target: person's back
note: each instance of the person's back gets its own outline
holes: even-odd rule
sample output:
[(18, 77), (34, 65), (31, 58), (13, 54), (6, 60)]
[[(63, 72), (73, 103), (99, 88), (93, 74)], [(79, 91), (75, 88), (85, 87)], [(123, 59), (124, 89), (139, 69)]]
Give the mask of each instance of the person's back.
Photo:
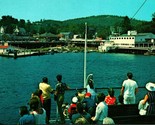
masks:
[(105, 98), (105, 101), (107, 105), (113, 105), (117, 104), (116, 99), (116, 97), (114, 95), (114, 90), (111, 88), (108, 89), (108, 94)]
[(91, 79), (89, 79), (88, 84), (86, 87), (87, 88), (87, 92), (91, 93), (91, 97), (95, 102), (96, 100), (96, 93), (94, 87), (93, 80)]
[(35, 118), (35, 123), (39, 125), (40, 124), (46, 124), (46, 111), (42, 108), (41, 107), (40, 112), (34, 111), (32, 111), (32, 115), (33, 113)]
[(38, 124), (46, 124), (46, 112), (44, 108), (41, 108), (39, 98), (36, 96), (30, 99), (30, 106), (31, 114), (33, 114), (35, 118), (35, 123)]
[(53, 90), (49, 84), (48, 85), (48, 81), (47, 77), (44, 77), (42, 82), (39, 84), (39, 88), (42, 92), (43, 99), (46, 100), (51, 98), (51, 94), (53, 91)]
[(72, 103), (70, 105), (68, 109), (69, 117), (71, 120), (72, 115), (76, 113), (77, 113), (76, 108), (76, 103), (78, 102), (78, 98), (77, 97), (73, 97), (72, 99)]
[(29, 114), (29, 112), (26, 106), (21, 106), (20, 108), (20, 112), (19, 112), (21, 116), (18, 122), (18, 125), (23, 125), (28, 124), (26, 125), (30, 124), (29, 125), (35, 124), (35, 119), (33, 115), (31, 114)]
[(53, 89), (48, 83), (48, 78), (47, 77), (43, 77), (42, 80), (43, 81), (39, 84), (39, 88), (42, 92), (42, 96), (44, 101), (43, 102), (43, 107), (46, 111), (46, 117), (47, 115), (46, 123), (49, 123), (51, 110), (51, 94), (53, 94), (54, 90)]
[(104, 117), (105, 119), (108, 115), (108, 107), (104, 100), (105, 100), (105, 96), (104, 93), (99, 93), (97, 96), (99, 103), (96, 108), (95, 116), (91, 118), (93, 119), (92, 120), (98, 124), (102, 124)]
[(87, 92), (85, 95), (85, 97), (82, 102), (84, 105), (84, 107), (86, 111), (87, 112), (92, 116), (94, 116), (95, 115), (96, 105), (95, 101), (91, 98), (91, 94)]
[(128, 79), (126, 81), (125, 79), (122, 85), (121, 94), (125, 96), (123, 96), (124, 100), (124, 104), (135, 104), (136, 98), (135, 100), (135, 96), (138, 91), (138, 86), (136, 82), (137, 81), (132, 80), (133, 75), (131, 74), (133, 73), (128, 72), (127, 75)]
[(57, 81), (55, 94), (55, 98), (56, 96), (55, 100), (57, 103), (58, 108), (58, 112), (60, 116), (60, 123), (63, 123), (64, 125), (65, 121), (65, 120), (62, 109), (62, 105), (64, 101), (64, 97), (65, 91), (66, 90), (70, 88), (66, 85), (68, 84), (63, 83), (62, 80), (62, 75), (60, 74), (59, 73), (56, 77)]
[(74, 125), (75, 123), (75, 121), (79, 118), (84, 118), (87, 122), (87, 124), (91, 123), (91, 115), (85, 111), (84, 110), (83, 104), (79, 102), (77, 104), (77, 111), (78, 113), (72, 115), (72, 117), (71, 121)]

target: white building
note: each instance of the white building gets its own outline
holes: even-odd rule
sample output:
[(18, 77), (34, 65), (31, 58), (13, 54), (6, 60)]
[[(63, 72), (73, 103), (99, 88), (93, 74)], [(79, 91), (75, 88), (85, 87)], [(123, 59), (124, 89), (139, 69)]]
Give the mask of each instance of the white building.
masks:
[(127, 47), (135, 47), (135, 44), (141, 43), (152, 42), (153, 40), (153, 43), (155, 39), (155, 35), (152, 33), (137, 33), (137, 31), (128, 31), (128, 34), (124, 34), (117, 36), (113, 36), (112, 34), (109, 38), (110, 41), (114, 42), (114, 46), (119, 47), (124, 47), (122, 48)]

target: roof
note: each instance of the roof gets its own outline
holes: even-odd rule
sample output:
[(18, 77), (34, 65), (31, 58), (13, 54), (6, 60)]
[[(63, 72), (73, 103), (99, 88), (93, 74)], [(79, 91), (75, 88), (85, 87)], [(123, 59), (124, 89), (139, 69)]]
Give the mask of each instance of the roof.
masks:
[(50, 33), (45, 33), (43, 34), (42, 34), (38, 37), (57, 37), (57, 35)]
[(0, 45), (0, 49), (6, 49), (10, 46), (6, 46)]

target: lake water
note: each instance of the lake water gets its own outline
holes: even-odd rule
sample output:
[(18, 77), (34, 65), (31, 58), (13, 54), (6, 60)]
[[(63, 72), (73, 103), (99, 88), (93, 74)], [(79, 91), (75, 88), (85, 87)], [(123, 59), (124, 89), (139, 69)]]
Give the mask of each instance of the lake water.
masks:
[[(1, 101), (0, 106), (0, 123), (7, 124), (16, 124), (19, 118), (18, 110), (20, 106), (27, 104), (30, 97), (31, 93), (37, 89), (38, 85), (41, 81), (44, 76), (48, 77), (50, 84), (54, 87), (56, 83), (56, 74), (63, 74), (63, 81), (67, 83), (71, 88), (79, 88), (83, 87), (83, 61), (84, 53), (56, 53), (58, 54), (50, 55), (36, 56), (26, 57), (14, 59), (12, 58), (0, 57), (0, 72), (0, 97)], [(133, 77), (137, 82), (139, 86), (145, 86), (146, 83), (150, 81), (155, 82), (155, 56), (148, 56), (128, 54), (115, 54), (109, 53), (105, 54), (101, 53), (97, 53), (87, 53), (87, 75), (92, 72), (94, 76), (94, 83), (96, 88), (105, 87), (121, 87), (123, 79), (126, 79), (126, 74), (129, 70), (133, 73), (134, 77)]]

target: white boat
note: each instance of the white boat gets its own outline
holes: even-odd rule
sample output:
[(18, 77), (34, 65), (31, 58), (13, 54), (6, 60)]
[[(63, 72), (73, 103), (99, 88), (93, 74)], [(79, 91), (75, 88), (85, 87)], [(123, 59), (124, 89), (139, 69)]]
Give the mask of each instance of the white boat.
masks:
[(108, 42), (100, 43), (100, 46), (98, 46), (98, 51), (101, 52), (110, 52), (108, 51), (113, 50), (117, 48), (115, 47), (113, 42), (107, 41)]

